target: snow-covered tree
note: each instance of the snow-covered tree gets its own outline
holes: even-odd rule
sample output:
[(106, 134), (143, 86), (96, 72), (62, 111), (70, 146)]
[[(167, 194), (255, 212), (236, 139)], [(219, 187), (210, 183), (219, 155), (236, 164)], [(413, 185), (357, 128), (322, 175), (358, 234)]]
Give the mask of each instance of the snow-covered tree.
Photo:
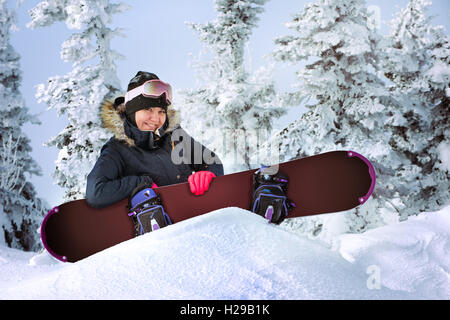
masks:
[[(441, 181), (446, 175), (432, 162), (424, 164), (432, 159), (428, 153), (419, 154), (418, 150), (425, 150), (433, 138), (429, 129), (413, 122), (422, 106), (415, 106), (403, 96), (395, 94), (385, 84), (379, 74), (384, 54), (382, 49), (384, 42), (375, 30), (363, 0), (341, 1), (336, 0), (330, 1), (320, 0), (316, 3), (307, 4), (302, 12), (296, 15), (287, 26), (295, 30), (297, 34), (276, 39), (277, 48), (273, 54), (276, 59), (293, 63), (304, 60), (308, 63), (305, 69), (297, 73), (299, 90), (297, 94), (310, 103), (309, 111), (282, 131), (277, 137), (280, 141), (280, 154), (285, 160), (338, 149), (353, 150), (365, 155), (375, 166), (377, 177), (377, 184), (371, 200), (355, 210), (358, 215), (345, 215), (340, 222), (340, 231), (361, 231), (393, 220), (404, 219), (410, 214), (424, 209), (427, 202), (443, 202), (442, 193), (434, 188), (442, 189)], [(328, 217), (317, 217), (297, 222), (301, 230), (317, 235), (322, 230), (333, 229), (331, 223), (326, 223)], [(441, 200), (425, 198), (440, 193)], [(406, 134), (416, 132), (409, 142)], [(422, 174), (432, 171), (433, 175)], [(442, 141), (443, 135), (436, 140)]]
[(443, 164), (442, 149), (449, 149), (450, 127), (449, 116), (449, 98), (446, 92), (450, 85), (450, 60), (449, 37), (445, 35), (441, 26), (432, 26), (430, 17), (426, 13), (427, 8), (431, 5), (431, 1), (421, 0), (411, 0), (407, 6), (397, 14), (391, 22), (391, 31), (384, 44), (384, 55), (382, 61), (382, 69), (384, 74), (392, 83), (389, 89), (392, 95), (401, 101), (395, 121), (389, 124), (389, 130), (393, 133), (388, 145), (407, 159), (403, 166), (397, 169), (396, 175), (401, 177), (401, 184), (407, 187), (407, 192), (401, 196), (405, 207), (400, 209), (403, 215), (413, 214), (422, 211), (439, 209), (449, 198), (448, 188), (449, 172)]
[(258, 15), (263, 12), (263, 6), (268, 0), (214, 0), (217, 16), (213, 21), (205, 24), (188, 23), (188, 26), (194, 30), (205, 47), (205, 56), (193, 63), (199, 80), (198, 89), (187, 90), (183, 93), (182, 112), (183, 126), (196, 138), (200, 140), (220, 156), (224, 164), (226, 172), (230, 172), (248, 169), (252, 164), (251, 155), (259, 148), (266, 136), (272, 129), (273, 121), (284, 113), (283, 108), (277, 106), (275, 86), (269, 69), (263, 68), (251, 73), (245, 70), (244, 58), (245, 48), (249, 40), (252, 30), (256, 26), (259, 19)]
[[(388, 113), (399, 104), (389, 96), (384, 84), (376, 73), (378, 67), (376, 50), (380, 39), (374, 28), (364, 0), (341, 1), (337, 0), (320, 0), (315, 3), (310, 3), (286, 25), (296, 33), (286, 36), (275, 39), (276, 48), (273, 54), (277, 60), (295, 64), (301, 61), (306, 61), (306, 67), (297, 72), (299, 91), (295, 93), (298, 99), (303, 99), (307, 104), (308, 111), (277, 135), (280, 147), (280, 156), (282, 160), (308, 156), (332, 150), (353, 150), (366, 156), (375, 166), (377, 173), (377, 185), (371, 200), (356, 210), (358, 215), (345, 215), (344, 231), (356, 231), (381, 224), (381, 215), (374, 210), (381, 198), (390, 198), (395, 192), (395, 186), (391, 184), (391, 179), (395, 174), (395, 168), (402, 165), (403, 159), (392, 150), (388, 144), (391, 134), (384, 126), (393, 118)], [(304, 231), (317, 235), (327, 227), (322, 216), (303, 220), (297, 222)]]
[(110, 42), (113, 37), (120, 34), (122, 30), (109, 28), (113, 14), (123, 12), (127, 7), (122, 4), (113, 4), (108, 0), (49, 0), (41, 2), (30, 11), (31, 21), (27, 27), (34, 28), (48, 26), (58, 21), (64, 21), (69, 29), (80, 30), (79, 34), (75, 33), (62, 44), (61, 57), (65, 62), (71, 62), (73, 67), (72, 71), (65, 75), (52, 77), (46, 83), (38, 86), (37, 98), (42, 102), (46, 103), (50, 109), (56, 109), (59, 116), (63, 115), (67, 116), (68, 124), (66, 128), (46, 144), (50, 146), (56, 145), (60, 150), (54, 174), (58, 184), (65, 189), (65, 201), (84, 198), (87, 175), (92, 168), (99, 154), (100, 149), (110, 136), (102, 127), (100, 118), (98, 113), (99, 107), (104, 100), (112, 98), (120, 93), (120, 84), (116, 72), (116, 67), (114, 61), (121, 56), (110, 48)]
[(0, 242), (9, 246), (26, 250), (37, 250), (40, 246), (39, 235), (37, 231), (47, 209), (43, 201), (36, 196), (35, 188), (28, 180), (26, 175), (40, 175), (40, 168), (31, 156), (30, 140), (22, 130), (23, 125), (27, 123), (39, 124), (39, 123), (30, 113), (19, 90), (21, 81), (20, 56), (10, 44), (10, 32), (15, 26), (16, 15), (14, 11), (7, 8), (5, 0), (0, 0), (0, 119), (0, 221), (1, 231)]

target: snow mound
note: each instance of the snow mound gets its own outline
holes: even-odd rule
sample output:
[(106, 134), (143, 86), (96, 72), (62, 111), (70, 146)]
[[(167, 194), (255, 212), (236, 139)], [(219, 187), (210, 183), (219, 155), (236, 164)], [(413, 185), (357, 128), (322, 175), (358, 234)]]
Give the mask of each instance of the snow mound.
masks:
[[(445, 237), (449, 219), (440, 213), (375, 230), (362, 235), (340, 236), (333, 251), (318, 242), (291, 233), (267, 222), (262, 218), (248, 211), (236, 208), (224, 208), (165, 228), (122, 243), (76, 263), (57, 263), (42, 254), (38, 256), (0, 246), (0, 266), (2, 273), (0, 280), (0, 299), (407, 299), (435, 297), (448, 297), (448, 230), (446, 239), (439, 238), (432, 244), (435, 236)], [(381, 269), (381, 286), (373, 288), (366, 266), (372, 264), (379, 265)], [(434, 292), (420, 276), (432, 269), (433, 284), (440, 283), (440, 289)], [(434, 261), (425, 266), (415, 264), (421, 255), (426, 255)], [(424, 229), (428, 235), (429, 242), (414, 245), (416, 239), (421, 239)], [(408, 239), (407, 231), (415, 227), (412, 231), (421, 234)], [(391, 263), (394, 256), (403, 259), (402, 263)], [(413, 291), (425, 289), (420, 295)], [(403, 273), (404, 278), (398, 278)]]
[(353, 234), (341, 235), (337, 240), (336, 248), (346, 260), (360, 266), (365, 269), (379, 270), (380, 284), (391, 289), (414, 293), (415, 296), (431, 299), (450, 299), (450, 205), (438, 212), (424, 213), (414, 217), (410, 217), (407, 221), (371, 230), (362, 234)]

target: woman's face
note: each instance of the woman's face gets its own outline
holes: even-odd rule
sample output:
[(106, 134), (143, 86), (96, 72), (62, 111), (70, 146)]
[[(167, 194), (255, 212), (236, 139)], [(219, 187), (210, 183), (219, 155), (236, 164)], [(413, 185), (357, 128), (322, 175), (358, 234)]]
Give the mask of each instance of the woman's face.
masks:
[(152, 108), (140, 110), (135, 113), (135, 118), (136, 124), (139, 130), (144, 131), (154, 131), (162, 127), (165, 122), (166, 118), (166, 112), (163, 108), (157, 107), (152, 107)]

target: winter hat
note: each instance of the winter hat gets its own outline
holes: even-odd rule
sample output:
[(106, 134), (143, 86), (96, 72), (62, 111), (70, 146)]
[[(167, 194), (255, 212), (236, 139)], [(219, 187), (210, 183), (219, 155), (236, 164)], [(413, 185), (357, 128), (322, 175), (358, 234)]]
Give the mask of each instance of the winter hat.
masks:
[[(135, 112), (143, 109), (147, 109), (153, 107), (160, 107), (166, 110), (168, 105), (166, 98), (164, 93), (161, 97), (157, 98), (143, 97), (145, 96), (140, 95), (125, 103), (125, 108), (126, 116), (131, 123), (136, 126), (135, 119)], [(127, 92), (141, 85), (149, 80), (157, 79), (159, 80), (158, 76), (152, 73), (147, 72), (143, 71), (139, 71), (130, 81), (128, 85)]]

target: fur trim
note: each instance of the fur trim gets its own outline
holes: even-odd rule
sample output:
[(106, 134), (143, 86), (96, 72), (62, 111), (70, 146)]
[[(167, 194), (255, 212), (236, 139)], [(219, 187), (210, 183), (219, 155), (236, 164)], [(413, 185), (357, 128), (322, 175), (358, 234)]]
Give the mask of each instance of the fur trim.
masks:
[[(116, 109), (113, 102), (106, 99), (102, 104), (100, 108), (100, 115), (102, 122), (102, 126), (106, 129), (113, 133), (115, 138), (126, 143), (131, 146), (135, 146), (134, 141), (126, 135), (123, 125), (123, 118), (125, 115), (125, 107), (124, 103), (120, 104)], [(167, 109), (167, 115), (169, 122), (169, 126), (166, 130), (166, 132), (170, 132), (179, 127), (180, 123), (180, 118), (179, 113), (171, 104)]]

